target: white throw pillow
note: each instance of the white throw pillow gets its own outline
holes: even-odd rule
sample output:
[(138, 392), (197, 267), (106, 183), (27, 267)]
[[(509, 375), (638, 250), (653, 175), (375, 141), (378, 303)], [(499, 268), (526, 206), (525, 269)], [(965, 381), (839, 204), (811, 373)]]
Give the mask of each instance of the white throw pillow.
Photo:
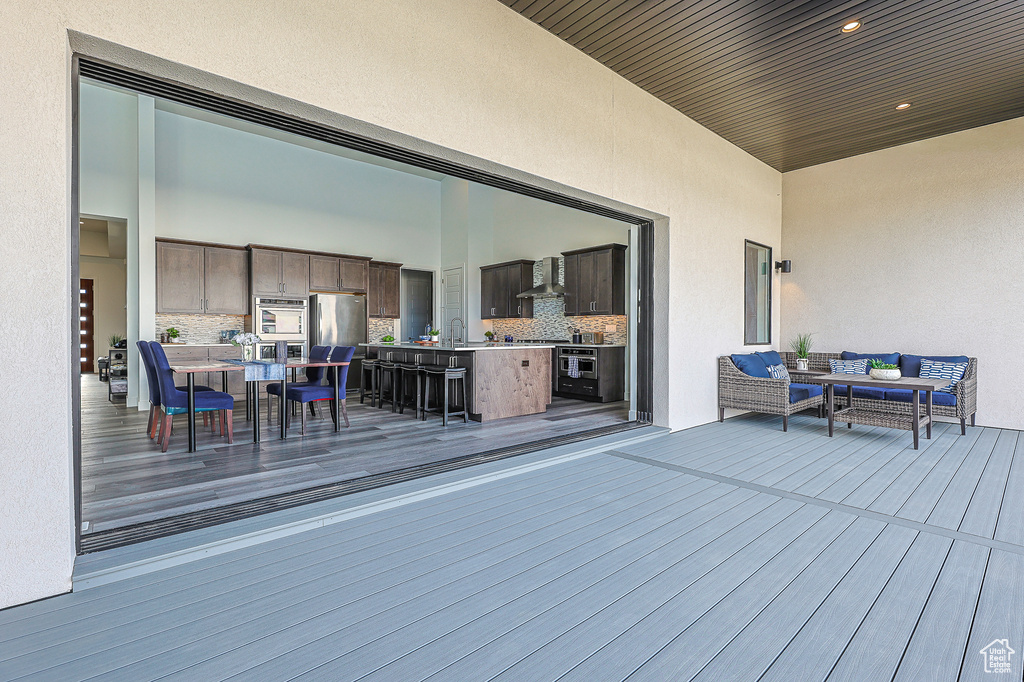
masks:
[(868, 373), (867, 371), (868, 359), (846, 360), (829, 359), (829, 364), (831, 373), (836, 374), (859, 374), (864, 375)]
[(791, 378), (786, 367), (781, 364), (773, 365), (768, 366), (768, 371), (772, 379), (783, 379), (787, 381), (791, 381)]
[(923, 378), (940, 379), (950, 380), (944, 388), (936, 389), (941, 392), (953, 393), (956, 385), (961, 381), (967, 368), (967, 363), (955, 363), (936, 361), (926, 359), (922, 359), (919, 377)]

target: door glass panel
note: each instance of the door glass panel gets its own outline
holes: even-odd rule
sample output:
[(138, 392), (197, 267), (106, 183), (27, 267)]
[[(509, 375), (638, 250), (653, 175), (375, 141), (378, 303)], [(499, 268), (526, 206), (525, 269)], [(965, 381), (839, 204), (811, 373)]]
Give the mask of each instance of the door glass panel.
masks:
[(744, 326), (745, 344), (771, 344), (771, 248), (748, 240), (745, 245), (745, 283), (744, 287), (745, 305), (745, 322)]

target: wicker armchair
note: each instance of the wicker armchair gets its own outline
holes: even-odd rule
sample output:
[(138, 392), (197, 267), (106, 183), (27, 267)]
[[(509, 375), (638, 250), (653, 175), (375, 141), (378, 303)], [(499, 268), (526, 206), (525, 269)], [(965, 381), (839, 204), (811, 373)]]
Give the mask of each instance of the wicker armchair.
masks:
[(750, 376), (740, 371), (729, 356), (720, 356), (719, 361), (719, 420), (724, 421), (725, 408), (739, 409), (768, 414), (781, 415), (783, 419), (783, 431), (788, 431), (788, 417), (803, 410), (820, 407), (823, 403), (823, 396), (819, 395), (791, 404), (789, 390), (790, 382), (782, 379), (763, 378)]
[[(972, 427), (976, 424), (977, 401), (977, 358), (970, 358), (964, 376), (954, 389), (956, 405), (933, 405), (933, 415), (959, 419), (962, 436), (966, 434), (967, 419)], [(909, 416), (912, 412), (911, 402), (857, 398), (852, 398), (852, 406)], [(838, 353), (809, 353), (809, 370), (829, 372), (829, 358), (839, 359), (842, 355)], [(796, 366), (796, 354), (784, 351), (781, 355), (787, 367), (793, 370)], [(834, 398), (836, 406), (849, 406), (845, 392), (837, 391)], [(810, 384), (816, 383), (813, 377), (801, 377), (799, 381)]]

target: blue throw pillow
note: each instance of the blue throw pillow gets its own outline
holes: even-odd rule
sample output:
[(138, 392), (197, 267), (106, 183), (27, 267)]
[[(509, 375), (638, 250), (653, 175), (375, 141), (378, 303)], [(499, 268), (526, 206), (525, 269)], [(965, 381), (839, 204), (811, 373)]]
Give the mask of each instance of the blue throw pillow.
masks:
[(783, 364), (778, 364), (774, 365), (771, 365), (767, 368), (771, 377), (775, 379), (783, 379), (787, 381), (791, 380), (788, 370)]
[(921, 361), (919, 377), (924, 378), (949, 380), (949, 383), (944, 387), (936, 390), (947, 393), (953, 393), (955, 387), (963, 377), (969, 363), (955, 363), (935, 361), (926, 358)]
[(926, 359), (943, 362), (962, 363), (968, 363), (970, 359), (966, 356), (924, 356), (903, 354), (900, 359), (900, 363), (901, 375), (908, 377), (918, 377), (920, 374), (920, 369), (922, 360)]
[(847, 351), (843, 351), (840, 359), (847, 360), (868, 359), (866, 360), (878, 359), (884, 363), (898, 365), (900, 361), (900, 353), (855, 353)]
[(868, 363), (868, 359), (843, 360), (829, 359), (829, 364), (831, 373), (836, 374), (859, 374), (864, 375), (868, 373), (867, 367)]
[(783, 360), (777, 351), (771, 350), (773, 351), (759, 352), (755, 352), (755, 354), (762, 359), (767, 368), (775, 365), (784, 365)]
[(770, 378), (767, 367), (761, 357), (755, 354), (734, 354), (730, 357), (738, 369), (745, 374), (756, 377), (765, 378)]

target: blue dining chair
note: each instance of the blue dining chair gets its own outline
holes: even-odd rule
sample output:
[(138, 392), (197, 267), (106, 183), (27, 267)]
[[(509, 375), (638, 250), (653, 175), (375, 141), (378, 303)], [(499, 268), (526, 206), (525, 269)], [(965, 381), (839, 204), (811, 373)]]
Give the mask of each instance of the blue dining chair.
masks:
[[(302, 415), (301, 422), (303, 435), (305, 434), (306, 418), (306, 405), (320, 401), (333, 399), (335, 394), (334, 372), (330, 371), (327, 376), (328, 380), (328, 385), (293, 384), (288, 386), (286, 393), (286, 400), (298, 403), (302, 406), (300, 411)], [(338, 376), (340, 417), (344, 418), (346, 427), (349, 426), (345, 396), (345, 389), (349, 365), (339, 367)], [(330, 362), (351, 362), (356, 348), (349, 346), (337, 346), (330, 355)], [(333, 417), (338, 420), (339, 415)]]
[[(161, 406), (158, 379), (154, 366), (152, 354), (148, 341), (138, 340), (137, 345), (140, 352), (142, 363), (147, 375), (149, 392), (149, 399), (151, 404), (147, 429), (147, 436), (152, 439), (156, 437), (161, 411)], [(209, 391), (214, 390), (207, 386), (196, 386), (195, 391)], [(206, 415), (204, 412), (204, 424)]]
[[(153, 357), (154, 367), (158, 382), (163, 413), (160, 430), (162, 452), (166, 452), (169, 446), (172, 427), (172, 419), (174, 415), (188, 413), (188, 391), (180, 390), (174, 385), (173, 374), (163, 348), (157, 342), (150, 342), (150, 347)], [(230, 394), (211, 390), (195, 392), (195, 408), (197, 413), (204, 412), (219, 413), (221, 420), (221, 435), (227, 435), (229, 445), (233, 440), (233, 398)]]
[[(306, 382), (294, 382), (292, 385), (320, 385), (324, 371), (324, 367), (307, 367), (305, 370)], [(315, 361), (325, 361), (328, 357), (331, 351), (331, 346), (321, 345), (316, 345), (311, 348), (309, 355), (309, 359)], [(267, 383), (266, 390), (269, 396), (280, 396), (281, 385), (277, 382)], [(272, 409), (274, 401), (268, 399), (268, 425), (272, 420)]]

